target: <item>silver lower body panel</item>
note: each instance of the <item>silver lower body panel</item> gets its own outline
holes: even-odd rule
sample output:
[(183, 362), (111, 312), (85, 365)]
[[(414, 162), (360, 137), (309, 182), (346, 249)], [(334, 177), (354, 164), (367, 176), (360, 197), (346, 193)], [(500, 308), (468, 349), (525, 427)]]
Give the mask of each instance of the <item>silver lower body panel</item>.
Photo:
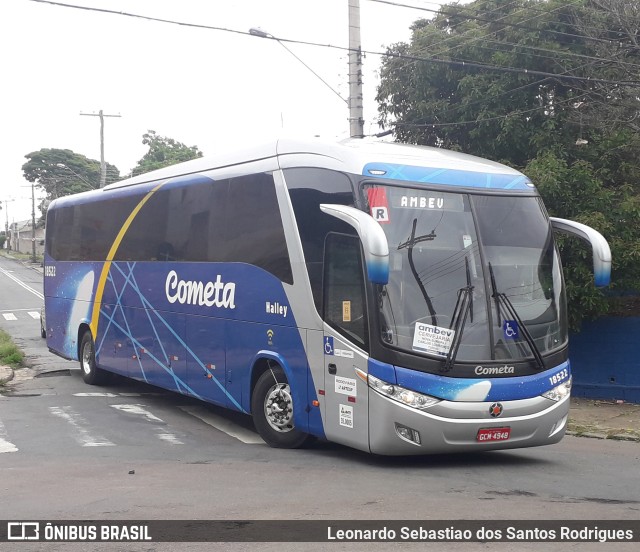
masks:
[[(369, 405), (370, 449), (372, 453), (384, 455), (413, 455), (500, 450), (547, 445), (559, 442), (565, 434), (569, 410), (569, 396), (557, 402), (541, 397), (512, 401), (500, 401), (503, 412), (499, 417), (491, 418), (490, 409), (492, 402), (453, 402), (443, 401), (423, 412), (407, 407), (369, 390)], [(479, 430), (496, 430), (508, 427), (509, 439), (486, 442), (478, 441)], [(407, 439), (399, 428), (408, 428), (414, 440)]]

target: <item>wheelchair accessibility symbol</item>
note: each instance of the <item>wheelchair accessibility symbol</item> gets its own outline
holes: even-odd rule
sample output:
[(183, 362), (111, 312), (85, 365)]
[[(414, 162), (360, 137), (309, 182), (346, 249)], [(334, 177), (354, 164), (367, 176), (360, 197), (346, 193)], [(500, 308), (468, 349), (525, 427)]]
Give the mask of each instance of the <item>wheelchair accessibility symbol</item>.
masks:
[(504, 338), (512, 340), (519, 339), (519, 327), (517, 321), (513, 320), (505, 320), (503, 324), (503, 330)]
[(325, 355), (334, 355), (334, 338), (330, 336), (325, 336), (324, 341), (324, 351)]

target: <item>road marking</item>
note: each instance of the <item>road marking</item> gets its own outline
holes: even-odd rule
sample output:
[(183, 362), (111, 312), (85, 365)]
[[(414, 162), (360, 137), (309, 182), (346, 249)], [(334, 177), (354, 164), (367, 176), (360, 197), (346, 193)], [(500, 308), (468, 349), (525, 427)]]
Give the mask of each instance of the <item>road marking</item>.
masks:
[(44, 295), (36, 290), (32, 288), (13, 275), (8, 271), (4, 269), (0, 268), (0, 272), (9, 278), (28, 291), (32, 293), (42, 300), (44, 300)]
[(68, 422), (73, 427), (75, 440), (84, 447), (115, 446), (115, 444), (101, 436), (92, 436), (86, 428), (87, 423), (81, 415), (74, 411), (72, 407), (68, 406), (62, 407), (48, 407), (52, 414), (61, 418)]
[(19, 449), (12, 443), (5, 439), (7, 436), (3, 423), (0, 420), (0, 453), (17, 452)]
[(12, 313), (3, 313), (3, 317), (8, 321), (13, 321), (17, 320), (17, 317)]
[(121, 392), (117, 395), (124, 397), (132, 397), (153, 396), (163, 396), (163, 393), (149, 392), (142, 393), (136, 392)]
[[(136, 415), (141, 416), (146, 420), (153, 423), (159, 423), (164, 424), (164, 421), (147, 410), (144, 405), (136, 404), (121, 404), (117, 405), (110, 405), (111, 407), (121, 411)], [(175, 435), (164, 428), (157, 425), (154, 429), (157, 438), (164, 442), (174, 445), (183, 445), (184, 443)]]
[(220, 416), (215, 415), (205, 407), (193, 406), (178, 407), (185, 412), (193, 416), (198, 418), (209, 425), (246, 444), (265, 444), (264, 440), (255, 433), (249, 430), (245, 429), (230, 421)]
[(28, 311), (28, 313), (33, 319), (38, 320), (41, 318), (40, 313), (35, 311)]
[(158, 427), (156, 436), (161, 440), (173, 445), (183, 445), (184, 443), (173, 434), (165, 431)]
[(75, 393), (72, 395), (79, 397), (116, 397), (117, 395), (112, 393), (104, 392), (89, 392), (85, 393)]
[(153, 422), (157, 422), (164, 423), (164, 421), (153, 414), (144, 408), (145, 405), (133, 404), (120, 404), (118, 405), (110, 405), (111, 407), (131, 414), (138, 415), (143, 417), (147, 420)]

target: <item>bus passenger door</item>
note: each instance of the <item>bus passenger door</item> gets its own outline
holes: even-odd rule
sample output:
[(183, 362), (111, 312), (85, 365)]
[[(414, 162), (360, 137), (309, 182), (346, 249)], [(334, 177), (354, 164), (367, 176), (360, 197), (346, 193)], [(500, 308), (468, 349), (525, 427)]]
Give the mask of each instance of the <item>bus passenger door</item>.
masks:
[(325, 245), (323, 305), (323, 313), (325, 324), (323, 349), (325, 362), (325, 434), (329, 440), (345, 444), (365, 451), (369, 451), (368, 412), (368, 391), (365, 383), (356, 376), (356, 369), (367, 371), (368, 328), (362, 253), (360, 241), (356, 237), (333, 233), (328, 235)]

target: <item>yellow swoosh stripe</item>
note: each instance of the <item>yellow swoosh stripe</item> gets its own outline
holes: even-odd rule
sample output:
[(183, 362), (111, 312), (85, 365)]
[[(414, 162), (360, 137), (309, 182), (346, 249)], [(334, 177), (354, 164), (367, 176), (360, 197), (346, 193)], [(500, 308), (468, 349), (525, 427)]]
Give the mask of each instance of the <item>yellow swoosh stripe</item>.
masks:
[(141, 209), (155, 192), (165, 184), (164, 182), (159, 184), (147, 193), (145, 196), (132, 211), (118, 233), (111, 247), (101, 272), (96, 291), (90, 326), (93, 338), (96, 340), (99, 317), (104, 290), (112, 262), (123, 239), (133, 221)]

